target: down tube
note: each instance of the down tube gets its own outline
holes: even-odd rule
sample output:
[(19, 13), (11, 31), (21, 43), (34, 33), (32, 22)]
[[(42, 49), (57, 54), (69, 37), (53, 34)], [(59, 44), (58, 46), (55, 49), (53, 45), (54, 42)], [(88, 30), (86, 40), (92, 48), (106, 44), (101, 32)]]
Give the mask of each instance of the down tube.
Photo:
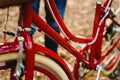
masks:
[(95, 67), (93, 63), (88, 63), (90, 62), (86, 59), (74, 48), (62, 37), (53, 29), (47, 24), (46, 23), (46, 22), (39, 17), (35, 12), (32, 12), (33, 16), (32, 14), (33, 18), (32, 19), (34, 24), (36, 24), (38, 28), (42, 30), (48, 35), (55, 41), (67, 50), (71, 53), (77, 58), (79, 58), (77, 59), (82, 61), (89, 66), (93, 68)]

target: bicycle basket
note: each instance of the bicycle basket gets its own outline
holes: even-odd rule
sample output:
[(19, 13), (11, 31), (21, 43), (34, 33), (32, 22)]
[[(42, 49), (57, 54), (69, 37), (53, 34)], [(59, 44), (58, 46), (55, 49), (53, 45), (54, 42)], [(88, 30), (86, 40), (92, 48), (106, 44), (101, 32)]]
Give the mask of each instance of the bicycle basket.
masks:
[(33, 0), (0, 0), (0, 8), (2, 8), (10, 6), (17, 5), (30, 2), (35, 1)]

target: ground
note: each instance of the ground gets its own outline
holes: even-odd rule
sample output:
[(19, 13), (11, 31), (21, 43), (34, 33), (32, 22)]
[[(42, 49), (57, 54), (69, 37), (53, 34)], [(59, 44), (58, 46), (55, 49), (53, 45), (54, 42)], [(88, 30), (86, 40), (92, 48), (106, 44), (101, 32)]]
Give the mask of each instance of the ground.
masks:
[[(93, 25), (95, 5), (96, 4), (95, 0), (67, 0), (67, 5), (65, 14), (64, 19), (64, 21), (68, 29), (75, 35), (77, 35), (89, 37), (92, 35), (92, 31)], [(16, 32), (16, 31), (18, 27), (17, 23), (18, 19), (18, 15), (19, 11), (18, 7), (14, 6), (16, 7), (11, 7), (9, 11), (9, 17), (10, 15), (7, 27), (8, 32), (9, 31)], [(0, 36), (1, 40), (0, 41), (3, 42), (3, 36), (2, 32), (4, 28), (5, 22), (4, 22), (6, 14), (7, 14), (7, 9), (0, 9), (0, 31), (1, 29)], [(67, 61), (68, 61), (72, 66), (75, 58), (74, 56), (73, 56), (65, 50), (63, 48), (59, 47), (58, 51), (59, 55), (60, 55), (64, 56)], [(38, 43), (43, 45), (44, 43), (43, 32), (40, 33), (36, 32), (33, 36), (34, 41)], [(40, 14), (39, 14), (44, 20), (45, 15), (44, 8), (44, 4), (43, 0), (41, 0)], [(96, 74), (97, 73), (93, 71), (94, 74), (90, 74), (89, 79), (86, 80), (95, 80)], [(6, 39), (13, 42), (14, 38), (10, 36)], [(100, 80), (107, 80), (107, 77), (106, 76), (102, 76)], [(120, 3), (116, 3), (117, 6)], [(78, 45), (74, 44), (75, 47)]]

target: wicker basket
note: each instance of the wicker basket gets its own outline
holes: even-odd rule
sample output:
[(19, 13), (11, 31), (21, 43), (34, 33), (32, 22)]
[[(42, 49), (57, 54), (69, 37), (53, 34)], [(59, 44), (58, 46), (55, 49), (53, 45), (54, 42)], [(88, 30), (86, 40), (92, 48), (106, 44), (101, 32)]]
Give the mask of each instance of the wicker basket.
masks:
[(0, 8), (9, 7), (7, 6), (17, 5), (30, 2), (35, 1), (33, 0), (0, 0)]

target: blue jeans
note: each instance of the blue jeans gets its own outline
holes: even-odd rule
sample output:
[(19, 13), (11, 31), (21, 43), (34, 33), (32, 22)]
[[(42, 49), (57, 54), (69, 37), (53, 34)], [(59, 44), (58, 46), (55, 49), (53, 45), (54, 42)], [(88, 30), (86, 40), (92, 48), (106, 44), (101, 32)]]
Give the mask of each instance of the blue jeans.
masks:
[[(54, 0), (58, 9), (59, 12), (62, 18), (64, 17), (65, 10), (66, 6), (66, 0)], [(45, 17), (48, 24), (52, 27), (57, 27), (57, 25), (55, 21), (53, 19), (48, 9), (47, 8), (46, 3), (45, 6), (46, 17)], [(39, 14), (40, 0), (35, 0), (35, 2), (33, 4), (33, 10), (38, 14)]]
[[(52, 17), (48, 9), (46, 4), (45, 3), (45, 7), (46, 17), (45, 18), (47, 22), (56, 32), (60, 33), (60, 31), (56, 23)], [(66, 5), (66, 0), (54, 0), (58, 9), (59, 12), (62, 18), (64, 18), (64, 16)], [(57, 49), (58, 45), (50, 38), (46, 35), (45, 36), (45, 46), (50, 49), (57, 53)], [(33, 10), (38, 14), (39, 14), (40, 0), (35, 0), (35, 2), (33, 4)], [(33, 33), (36, 31), (34, 30), (33, 29), (34, 32)]]

